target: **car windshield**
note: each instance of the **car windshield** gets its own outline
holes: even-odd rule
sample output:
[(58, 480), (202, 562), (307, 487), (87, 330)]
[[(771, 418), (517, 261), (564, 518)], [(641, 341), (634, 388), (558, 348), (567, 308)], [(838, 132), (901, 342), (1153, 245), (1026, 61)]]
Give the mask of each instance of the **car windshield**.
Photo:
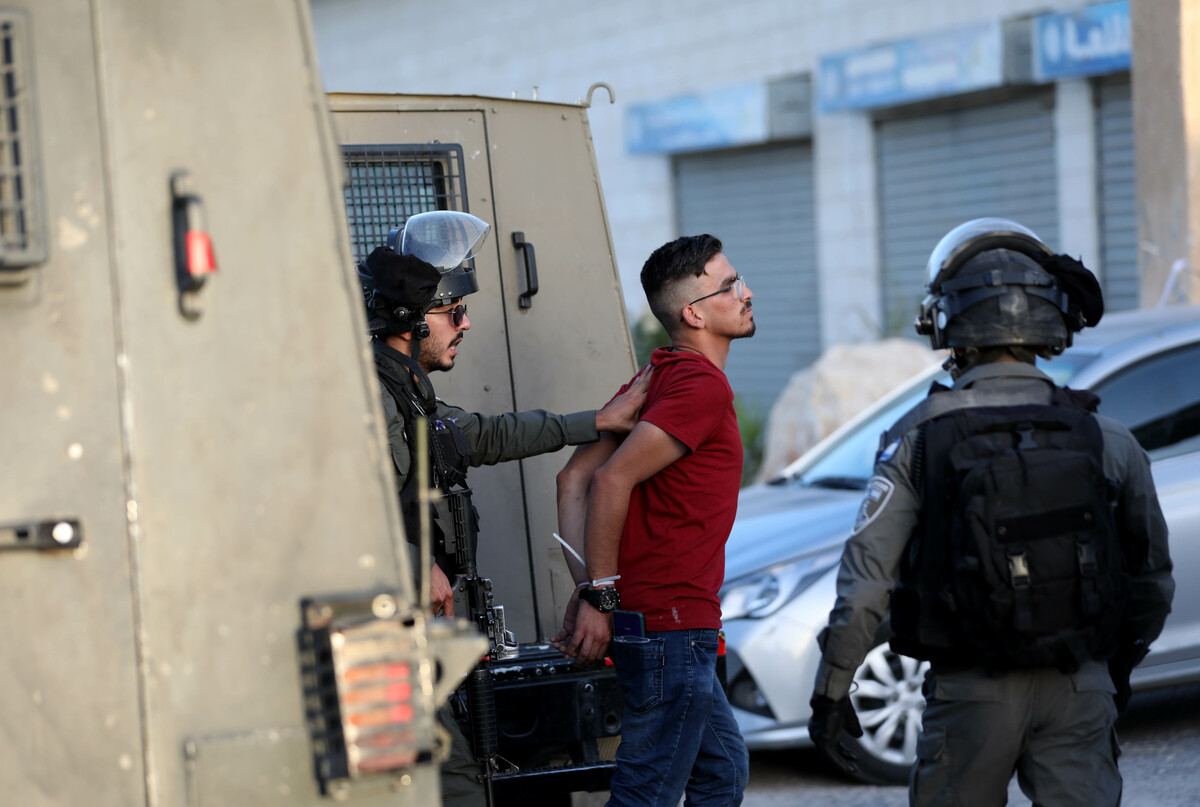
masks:
[[(830, 445), (811, 462), (795, 471), (790, 477), (793, 481), (806, 486), (847, 489), (864, 489), (872, 473), (881, 434), (905, 413), (925, 397), (933, 380), (949, 385), (949, 372), (940, 372), (931, 379), (919, 382), (909, 382), (911, 387), (885, 407), (881, 409)], [(1091, 355), (1068, 352), (1047, 362), (1039, 361), (1037, 365), (1059, 385), (1067, 385), (1072, 377), (1093, 360)]]

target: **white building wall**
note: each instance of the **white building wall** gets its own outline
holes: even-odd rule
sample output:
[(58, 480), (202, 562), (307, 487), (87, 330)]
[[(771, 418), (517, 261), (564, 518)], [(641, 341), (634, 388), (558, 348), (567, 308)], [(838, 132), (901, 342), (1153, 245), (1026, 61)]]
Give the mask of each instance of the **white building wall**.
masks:
[(1091, 82), (1085, 79), (1072, 79), (1058, 82), (1056, 88), (1055, 121), (1059, 192), (1060, 244), (1053, 246), (1070, 255), (1083, 257), (1083, 263), (1099, 276), (1103, 277), (1097, 172), (1096, 109)]
[(876, 178), (872, 119), (863, 113), (836, 113), (817, 116), (814, 129), (814, 163), (820, 281), (822, 342), (825, 347), (838, 343), (868, 341), (885, 336), (882, 322), (878, 238), (878, 207), (875, 200)]
[[(312, 14), (326, 90), (513, 96), (575, 102), (594, 81), (605, 81), (615, 89), (616, 105), (598, 92), (589, 115), (626, 299), (633, 318), (645, 307), (637, 277), (644, 259), (655, 247), (676, 236), (669, 157), (628, 155), (624, 146), (623, 117), (628, 104), (661, 101), (678, 95), (814, 71), (820, 56), (975, 23), (1079, 7), (1083, 0), (659, 0), (591, 0), (514, 0), (508, 3), (459, 0), (312, 0)], [(875, 227), (874, 149), (866, 114), (817, 115), (814, 142), (817, 164), (816, 196), (825, 344), (873, 338), (879, 333), (878, 263)]]

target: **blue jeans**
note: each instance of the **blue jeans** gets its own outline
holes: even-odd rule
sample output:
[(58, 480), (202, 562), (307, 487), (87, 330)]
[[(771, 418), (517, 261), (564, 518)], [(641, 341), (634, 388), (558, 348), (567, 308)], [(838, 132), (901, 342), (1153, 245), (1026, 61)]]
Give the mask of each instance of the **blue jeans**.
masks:
[(625, 699), (622, 732), (611, 787), (610, 807), (650, 806), (674, 807), (685, 793), (688, 807), (734, 807), (741, 803), (748, 774), (748, 754), (725, 695), (716, 677), (718, 642), (716, 629), (692, 629), (647, 633), (647, 638), (622, 636), (614, 638), (611, 654)]

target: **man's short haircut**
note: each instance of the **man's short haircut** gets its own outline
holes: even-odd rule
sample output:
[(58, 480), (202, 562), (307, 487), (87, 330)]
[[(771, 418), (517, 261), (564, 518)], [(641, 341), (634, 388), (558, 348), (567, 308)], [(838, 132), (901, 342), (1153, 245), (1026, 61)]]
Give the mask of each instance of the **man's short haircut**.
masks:
[(687, 303), (675, 299), (678, 295), (671, 293), (681, 281), (702, 276), (707, 263), (722, 252), (722, 241), (709, 234), (681, 237), (656, 249), (645, 262), (641, 271), (640, 280), (652, 312), (669, 334), (677, 329), (682, 307)]

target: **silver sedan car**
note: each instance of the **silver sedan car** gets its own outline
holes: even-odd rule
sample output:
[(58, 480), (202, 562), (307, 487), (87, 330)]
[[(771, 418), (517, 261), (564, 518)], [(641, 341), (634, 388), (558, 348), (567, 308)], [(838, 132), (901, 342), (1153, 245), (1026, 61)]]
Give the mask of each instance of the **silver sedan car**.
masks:
[[(834, 603), (836, 570), (866, 484), (870, 477), (880, 434), (925, 395), (933, 380), (947, 381), (946, 374), (935, 365), (835, 432), (769, 482), (749, 487), (741, 492), (737, 519), (726, 548), (726, 579), (721, 592), (730, 701), (749, 748), (760, 749), (811, 745), (807, 730), (811, 689), (820, 655), (816, 641)], [(1042, 367), (1057, 383), (1095, 391), (1102, 397), (1100, 411), (1126, 424), (1150, 454), (1158, 495), (1170, 529), (1170, 543), (1177, 581), (1200, 577), (1200, 306), (1176, 306), (1106, 315), (1098, 327), (1077, 334), (1074, 346)], [(883, 784), (906, 781), (915, 750), (924, 701), (921, 692), (924, 664), (890, 652), (883, 633), (855, 677), (858, 685), (851, 697), (865, 732), (859, 742), (859, 775), (864, 781)], [(1200, 680), (1200, 587), (1179, 585), (1165, 629), (1131, 679), (1134, 690)]]

